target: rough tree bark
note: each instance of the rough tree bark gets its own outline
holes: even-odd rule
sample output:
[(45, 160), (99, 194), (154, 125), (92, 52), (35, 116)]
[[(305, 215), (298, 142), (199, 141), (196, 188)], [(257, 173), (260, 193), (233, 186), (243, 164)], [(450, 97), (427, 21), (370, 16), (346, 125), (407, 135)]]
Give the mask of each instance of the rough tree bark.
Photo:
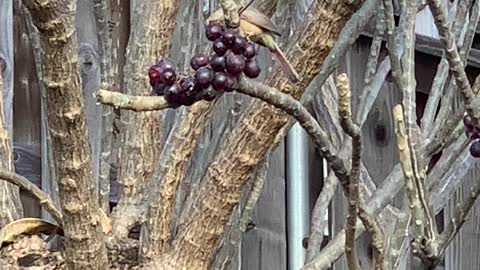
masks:
[(86, 120), (80, 83), (78, 61), (78, 50), (74, 20), (76, 5), (68, 1), (58, 1), (42, 2), (30, 0), (24, 2), (32, 15), (33, 22), (41, 34), (41, 42), (43, 49), (46, 53), (42, 56), (42, 65), (47, 96), (47, 112), (56, 166), (55, 171), (58, 178), (60, 200), (64, 221), (66, 263), (69, 269), (104, 269), (107, 262), (107, 255), (100, 224), (100, 218), (94, 194), (92, 178), (92, 165), (87, 137)]
[[(191, 268), (200, 269), (207, 269), (219, 238), (223, 234), (224, 226), (228, 219), (234, 206), (239, 202), (242, 187), (254, 171), (256, 165), (264, 159), (265, 155), (274, 141), (277, 134), (289, 119), (286, 114), (260, 101), (256, 101), (251, 106), (235, 130), (222, 146), (223, 151), (219, 154), (209, 168), (206, 176), (199, 189), (190, 196), (186, 209), (182, 215), (186, 220), (179, 226), (177, 236), (173, 243), (173, 251), (166, 256), (162, 267), (176, 269)], [(321, 64), (334, 44), (339, 33), (345, 23), (362, 2), (356, 1), (351, 2), (335, 0), (328, 1), (318, 1), (314, 3), (311, 21), (307, 22), (303, 29), (294, 39), (296, 46), (289, 46), (287, 50), (287, 56), (302, 77), (301, 81), (295, 85), (290, 84), (283, 76), (280, 70), (276, 69), (271, 75), (267, 83), (298, 98), (318, 72)]]
[[(160, 127), (160, 112), (146, 112), (142, 113), (122, 112), (122, 121), (125, 128), (123, 135), (123, 144), (120, 150), (119, 172), (118, 176), (120, 187), (120, 200), (113, 214), (114, 225), (113, 229), (116, 236), (126, 239), (129, 229), (141, 222), (140, 217), (144, 215), (146, 194), (156, 163), (160, 149), (161, 136)], [(132, 31), (127, 49), (127, 62), (125, 68), (125, 93), (139, 95), (149, 95), (151, 87), (148, 82), (147, 69), (161, 57), (165, 57), (168, 53), (171, 45), (171, 40), (175, 24), (179, 0), (156, 1), (146, 0), (137, 4), (133, 14), (139, 19), (132, 26)]]

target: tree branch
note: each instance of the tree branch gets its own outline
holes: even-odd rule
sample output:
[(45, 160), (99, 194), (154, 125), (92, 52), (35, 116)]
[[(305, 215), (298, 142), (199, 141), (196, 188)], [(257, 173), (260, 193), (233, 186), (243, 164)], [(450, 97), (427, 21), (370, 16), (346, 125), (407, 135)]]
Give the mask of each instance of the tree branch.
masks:
[(480, 113), (478, 109), (478, 103), (475, 98), (467, 77), (456, 45), (455, 38), (449, 29), (446, 15), (441, 1), (437, 0), (428, 0), (428, 2), (441, 38), (442, 43), (445, 49), (446, 57), (453, 74), (455, 81), (464, 101), (467, 112), (472, 118), (473, 123), (476, 127), (480, 127)]
[(237, 28), (240, 24), (240, 18), (239, 9), (235, 2), (232, 0), (219, 0), (220, 4), (223, 10), (223, 13), (225, 17), (225, 21), (227, 26), (231, 28)]
[(361, 269), (357, 258), (355, 243), (355, 236), (357, 216), (358, 207), (360, 199), (359, 194), (359, 184), (361, 155), (361, 135), (359, 127), (352, 122), (351, 113), (350, 89), (347, 75), (344, 72), (337, 77), (338, 102), (340, 123), (345, 133), (352, 137), (351, 171), (348, 186), (348, 211), (346, 229), (345, 247), (348, 266), (350, 270), (357, 270)]
[(39, 201), (40, 205), (45, 207), (59, 225), (62, 226), (63, 222), (62, 218), (62, 213), (58, 210), (50, 196), (44, 192), (29, 180), (22, 176), (9, 171), (4, 170), (0, 170), (0, 180), (6, 181), (17, 186), (26, 191), (32, 194)]
[(104, 269), (107, 262), (107, 255), (104, 238), (102, 231), (96, 198), (91, 192), (92, 182), (92, 165), (86, 127), (86, 118), (80, 84), (78, 61), (78, 51), (74, 20), (75, 6), (68, 1), (43, 2), (28, 0), (25, 3), (31, 13), (34, 24), (40, 32), (43, 46), (42, 66), (45, 68), (43, 81), (46, 85), (48, 121), (52, 139), (56, 174), (58, 178), (60, 200), (63, 213), (63, 227), (66, 239), (65, 243), (66, 263), (70, 269)]
[(100, 89), (95, 95), (97, 101), (105, 105), (112, 106), (117, 109), (129, 110), (137, 112), (162, 110), (175, 107), (167, 102), (163, 96), (136, 96), (110, 91)]
[[(109, 1), (105, 0), (94, 0), (94, 14), (96, 23), (97, 37), (100, 59), (101, 89), (113, 90), (114, 78), (112, 60), (112, 40), (109, 32), (107, 23), (110, 19), (109, 12)], [(101, 208), (108, 213), (109, 207), (110, 183), (111, 154), (112, 148), (113, 124), (113, 109), (108, 106), (102, 106), (102, 131), (101, 133), (100, 156), (95, 158), (99, 158), (100, 165), (98, 174), (99, 178), (99, 199)]]

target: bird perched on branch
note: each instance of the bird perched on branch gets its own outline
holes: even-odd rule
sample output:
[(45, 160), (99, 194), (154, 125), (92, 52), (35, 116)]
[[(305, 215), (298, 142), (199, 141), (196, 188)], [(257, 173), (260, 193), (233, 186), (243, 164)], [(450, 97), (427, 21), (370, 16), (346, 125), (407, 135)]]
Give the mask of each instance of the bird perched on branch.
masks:
[[(258, 10), (252, 7), (249, 7), (240, 13), (240, 24), (239, 26), (240, 34), (245, 38), (269, 49), (276, 57), (282, 69), (290, 81), (294, 83), (298, 82), (299, 78), (298, 74), (287, 59), (282, 51), (274, 40), (274, 35), (280, 36), (281, 35), (278, 31), (276, 26), (271, 22), (269, 18)], [(224, 14), (222, 9), (220, 8), (210, 15), (206, 20), (206, 24), (212, 21), (220, 21), (224, 20)]]

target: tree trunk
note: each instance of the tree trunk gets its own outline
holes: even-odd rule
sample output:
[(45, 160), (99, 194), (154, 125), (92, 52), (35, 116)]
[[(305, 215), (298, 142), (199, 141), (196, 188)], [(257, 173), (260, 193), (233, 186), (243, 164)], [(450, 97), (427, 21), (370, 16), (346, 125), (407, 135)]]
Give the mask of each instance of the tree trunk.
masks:
[(64, 216), (63, 227), (65, 234), (65, 244), (66, 262), (69, 269), (106, 269), (107, 257), (106, 249), (100, 224), (100, 219), (93, 187), (91, 156), (87, 138), (86, 119), (80, 82), (78, 60), (78, 50), (74, 20), (76, 5), (68, 1), (60, 1), (41, 2), (30, 0), (25, 2), (32, 15), (33, 22), (41, 34), (41, 42), (45, 53), (42, 58), (42, 64), (47, 97), (47, 107), (48, 121), (52, 139), (52, 144), (56, 166), (55, 171), (58, 178), (60, 201)]

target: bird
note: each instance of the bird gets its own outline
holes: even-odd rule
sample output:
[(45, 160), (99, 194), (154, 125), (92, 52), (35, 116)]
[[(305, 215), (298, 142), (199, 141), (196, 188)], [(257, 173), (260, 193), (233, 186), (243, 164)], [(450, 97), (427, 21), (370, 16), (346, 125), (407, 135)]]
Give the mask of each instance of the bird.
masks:
[[(281, 36), (281, 34), (277, 29), (277, 28), (269, 18), (254, 7), (249, 7), (242, 12), (241, 11), (240, 18), (239, 31), (242, 36), (248, 40), (256, 43), (270, 50), (275, 56), (285, 74), (290, 82), (294, 83), (298, 82), (300, 78), (298, 74), (290, 63), (286, 58), (283, 52), (275, 41), (274, 35)], [(206, 25), (211, 22), (224, 20), (224, 14), (223, 9), (220, 8), (211, 14), (206, 20)]]

